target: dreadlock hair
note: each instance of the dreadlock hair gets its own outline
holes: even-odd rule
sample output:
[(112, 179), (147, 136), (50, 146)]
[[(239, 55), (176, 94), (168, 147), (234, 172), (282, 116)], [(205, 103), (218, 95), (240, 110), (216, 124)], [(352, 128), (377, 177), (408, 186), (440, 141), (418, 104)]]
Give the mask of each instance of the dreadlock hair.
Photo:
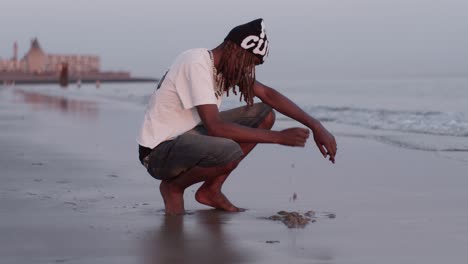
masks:
[(230, 40), (223, 41), (223, 51), (218, 68), (218, 70), (220, 81), (219, 85), (225, 91), (227, 96), (229, 96), (229, 89), (232, 88), (234, 94), (237, 95), (236, 86), (238, 87), (240, 94), (240, 101), (243, 99), (249, 106), (253, 105), (253, 100), (254, 94), (253, 89), (253, 85), (255, 81), (255, 63), (259, 60), (256, 56), (250, 52), (242, 48)]

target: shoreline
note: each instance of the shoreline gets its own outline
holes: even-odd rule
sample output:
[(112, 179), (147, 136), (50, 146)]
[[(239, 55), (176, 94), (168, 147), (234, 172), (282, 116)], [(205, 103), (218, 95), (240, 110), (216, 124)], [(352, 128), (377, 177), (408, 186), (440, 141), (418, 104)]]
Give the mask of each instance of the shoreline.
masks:
[[(154, 82), (158, 82), (159, 80), (155, 78), (143, 78), (134, 77), (130, 78), (105, 78), (99, 79), (95, 78), (83, 79), (73, 78), (69, 80), (68, 85), (76, 83), (80, 81), (83, 84), (100, 82), (101, 83), (133, 83)], [(23, 84), (32, 85), (55, 84), (59, 85), (59, 78), (49, 78), (47, 79), (35, 79), (13, 80), (1, 80), (5, 83)]]
[[(97, 72), (93, 73), (87, 73), (81, 76), (77, 75), (68, 75), (68, 84), (79, 82), (84, 83), (93, 83), (97, 82), (104, 83), (135, 82), (155, 82), (159, 80), (157, 78), (141, 77), (132, 77), (129, 73), (123, 72)], [(0, 73), (0, 82), (5, 84), (9, 83), (22, 84), (60, 84), (60, 78), (58, 74), (41, 74), (11, 73)]]

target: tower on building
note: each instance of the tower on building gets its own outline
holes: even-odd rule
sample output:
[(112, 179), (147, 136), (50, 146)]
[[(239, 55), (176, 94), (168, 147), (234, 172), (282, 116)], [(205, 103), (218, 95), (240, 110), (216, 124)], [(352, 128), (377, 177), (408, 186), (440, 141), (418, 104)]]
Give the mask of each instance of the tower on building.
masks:
[(40, 73), (44, 72), (46, 64), (47, 57), (46, 53), (42, 50), (36, 37), (31, 42), (31, 46), (29, 51), (25, 54), (24, 59), (26, 62), (27, 67), (27, 71), (31, 73)]
[(13, 61), (17, 61), (18, 57), (18, 45), (16, 40), (13, 45), (13, 57), (12, 59)]

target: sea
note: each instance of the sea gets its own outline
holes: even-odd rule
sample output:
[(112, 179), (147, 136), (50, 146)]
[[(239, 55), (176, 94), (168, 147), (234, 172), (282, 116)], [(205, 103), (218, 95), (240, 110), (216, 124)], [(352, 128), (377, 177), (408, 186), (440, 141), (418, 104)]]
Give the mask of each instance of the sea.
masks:
[[(429, 78), (378, 79), (302, 80), (291, 82), (264, 83), (276, 89), (291, 99), (306, 112), (323, 122), (336, 137), (338, 142), (344, 137), (352, 137), (363, 138), (402, 148), (433, 152), (443, 157), (463, 162), (468, 162), (468, 78)], [(86, 110), (88, 104), (106, 103), (139, 109), (143, 114), (150, 96), (155, 91), (156, 83), (104, 83), (97, 87), (93, 84), (71, 84), (66, 88), (62, 88), (57, 85), (16, 85), (12, 87), (3, 87), (1, 96), (12, 96), (15, 100), (34, 104), (41, 110), (52, 110), (58, 107), (65, 108), (69, 111)], [(221, 110), (243, 105), (236, 96), (232, 94), (223, 100)], [(288, 117), (278, 114), (276, 123), (283, 127), (293, 125)]]

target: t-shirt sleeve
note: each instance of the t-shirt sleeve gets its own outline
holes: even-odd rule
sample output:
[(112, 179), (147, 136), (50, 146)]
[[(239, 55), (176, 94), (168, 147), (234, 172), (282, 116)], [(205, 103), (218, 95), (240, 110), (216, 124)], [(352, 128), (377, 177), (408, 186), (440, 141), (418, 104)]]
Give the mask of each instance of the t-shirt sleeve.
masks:
[(217, 99), (215, 95), (213, 85), (212, 74), (209, 69), (205, 66), (199, 63), (191, 63), (185, 65), (182, 67), (175, 84), (176, 89), (179, 96), (185, 109), (189, 109), (194, 107), (198, 105), (211, 104), (217, 104)]

